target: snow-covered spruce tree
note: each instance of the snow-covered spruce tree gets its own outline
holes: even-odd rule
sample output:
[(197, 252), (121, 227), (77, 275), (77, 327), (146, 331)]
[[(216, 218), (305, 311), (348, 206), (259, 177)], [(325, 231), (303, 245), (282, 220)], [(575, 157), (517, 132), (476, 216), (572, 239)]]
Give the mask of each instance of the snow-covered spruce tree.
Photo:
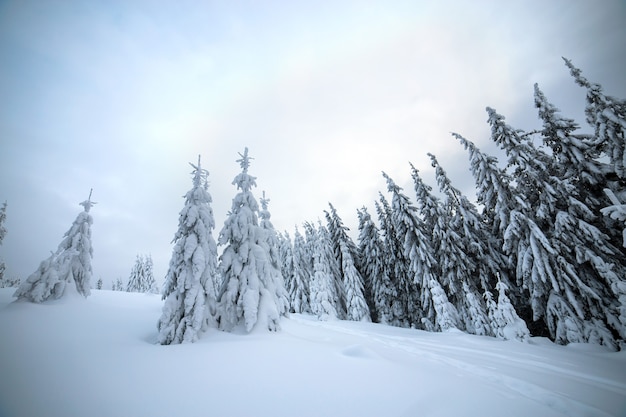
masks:
[(260, 201), (261, 205), (261, 210), (259, 211), (260, 227), (266, 232), (265, 236), (271, 267), (268, 276), (269, 281), (265, 283), (265, 288), (274, 291), (272, 295), (276, 302), (276, 307), (280, 315), (286, 315), (289, 311), (289, 299), (288, 294), (285, 288), (285, 280), (281, 270), (280, 245), (277, 233), (273, 225), (270, 220), (271, 215), (268, 209), (269, 199), (265, 197), (265, 191), (263, 191)]
[[(446, 196), (446, 205), (448, 213), (448, 228), (454, 233), (447, 236), (455, 236), (457, 239), (442, 246), (442, 254), (457, 254), (442, 260), (442, 275), (454, 274), (461, 283), (463, 298), (463, 303), (456, 304), (466, 329), (470, 333), (481, 335), (493, 335), (486, 306), (481, 295), (495, 288), (500, 265), (490, 244), (488, 234), (475, 206), (457, 189), (453, 187), (445, 172), (434, 155), (429, 154), (432, 165), (435, 169), (437, 181), (440, 189)], [(517, 316), (513, 309), (513, 315)]]
[[(5, 226), (7, 205), (7, 202), (5, 201), (0, 209), (0, 246), (7, 233), (7, 230)], [(3, 260), (0, 260), (0, 283), (4, 283), (4, 275), (6, 268), (6, 266)]]
[(19, 300), (25, 300), (35, 302), (41, 302), (51, 299), (60, 299), (74, 285), (77, 293), (85, 297), (90, 295), (90, 283), (92, 272), (91, 261), (93, 254), (91, 242), (91, 225), (94, 221), (89, 213), (92, 206), (97, 203), (91, 201), (91, 191), (89, 198), (79, 204), (85, 208), (77, 217), (59, 245), (57, 251), (51, 254), (46, 260), (42, 261), (37, 270), (32, 274), (19, 286), (14, 295)]
[(101, 290), (103, 286), (103, 281), (101, 277), (97, 280), (96, 285), (96, 289)]
[[(486, 240), (489, 244), (491, 257), (497, 263), (491, 270), (510, 288), (509, 297), (513, 296), (513, 303), (518, 313), (527, 323), (533, 323), (533, 315), (530, 307), (528, 291), (522, 288), (521, 281), (516, 279), (516, 257), (503, 252), (505, 232), (509, 224), (511, 213), (524, 208), (526, 204), (524, 200), (515, 196), (511, 184), (512, 180), (506, 171), (499, 167), (497, 158), (484, 153), (472, 142), (457, 134), (451, 134), (462, 144), (469, 154), (470, 170), (475, 181), (477, 192), (477, 203), (482, 206), (481, 219), (487, 233)], [(541, 320), (538, 333), (543, 335), (543, 329), (547, 330), (544, 324)]]
[(355, 258), (357, 254), (356, 246), (347, 234), (348, 227), (344, 226), (334, 207), (329, 202), (330, 212), (325, 211), (325, 216), (327, 220), (328, 229), (335, 251), (335, 256), (339, 262), (345, 295), (346, 309), (346, 319), (356, 321), (371, 321), (369, 309), (364, 296), (363, 279), (355, 264)]
[[(325, 228), (318, 219), (319, 224), (317, 230), (312, 224), (308, 223), (304, 224), (306, 240), (303, 253), (307, 254), (303, 259), (303, 263), (306, 265), (308, 278), (309, 301), (312, 302), (311, 285), (315, 271), (315, 251), (320, 248), (324, 253), (321, 255), (325, 261), (328, 272), (331, 279), (333, 300), (334, 305), (337, 313), (337, 317), (344, 320), (347, 316), (346, 307), (345, 290), (341, 270), (341, 266), (338, 259), (335, 255), (335, 250), (330, 233), (326, 227)], [(318, 239), (324, 239), (323, 243), (319, 248), (317, 247)]]
[(307, 244), (296, 226), (294, 237), (293, 254), (293, 278), (291, 285), (288, 289), (290, 304), (290, 311), (294, 313), (310, 313), (310, 308), (309, 293), (310, 273), (307, 266), (312, 255), (307, 252)]
[(346, 302), (346, 292), (344, 286), (341, 270), (341, 266), (335, 254), (334, 246), (331, 235), (327, 227), (323, 225), (321, 220), (318, 220), (318, 226), (317, 230), (319, 239), (321, 239), (323, 243), (322, 248), (324, 253), (322, 255), (326, 262), (331, 279), (332, 287), (331, 292), (334, 297), (334, 305), (339, 319), (346, 319), (347, 315)]
[(385, 265), (385, 252), (384, 245), (377, 227), (365, 207), (358, 210), (359, 226), (359, 238), (358, 236), (361, 269), (365, 282), (369, 283), (372, 305), (369, 309), (375, 311), (375, 321), (385, 324), (391, 324), (395, 318), (392, 309), (392, 304), (397, 295), (396, 291), (387, 273), (388, 271)]
[[(626, 201), (626, 189), (624, 185), (626, 177), (626, 100), (616, 98), (604, 94), (599, 84), (589, 82), (575, 66), (568, 60), (563, 58), (577, 84), (586, 89), (586, 121), (595, 130), (590, 141), (595, 151), (608, 160), (609, 164), (603, 164), (602, 173), (604, 177), (602, 183), (591, 189), (602, 206), (614, 206), (615, 202), (606, 199), (611, 193), (616, 196), (618, 201)], [(604, 219), (607, 224), (606, 232), (612, 237), (614, 246), (620, 246), (620, 240), (626, 247), (626, 231), (619, 219), (607, 215), (613, 210), (607, 210)], [(595, 212), (596, 206), (590, 207)], [(608, 189), (610, 193), (603, 192)]]
[(389, 277), (394, 297), (390, 299), (392, 317), (388, 324), (399, 327), (410, 327), (411, 323), (408, 313), (410, 301), (410, 297), (416, 297), (415, 293), (410, 290), (412, 285), (407, 279), (408, 275), (407, 270), (408, 266), (408, 262), (404, 257), (403, 248), (403, 244), (399, 239), (392, 222), (392, 211), (390, 205), (382, 193), (379, 193), (379, 201), (375, 201), (375, 206), (381, 227), (383, 244), (383, 266), (385, 271), (385, 275)]
[[(606, 329), (597, 330), (596, 321), (605, 321), (610, 326), (616, 326), (615, 330), (620, 334), (622, 340), (626, 339), (626, 282), (623, 278), (626, 274), (626, 257), (621, 249), (613, 245), (610, 236), (602, 231), (604, 224), (598, 214), (599, 206), (589, 206), (588, 202), (594, 201), (589, 191), (592, 186), (590, 182), (583, 183), (581, 178), (588, 178), (592, 175), (568, 173), (573, 169), (563, 169), (563, 161), (558, 158), (559, 154), (557, 151), (553, 156), (555, 174), (562, 183), (568, 186), (556, 189), (558, 198), (553, 221), (545, 225), (553, 231), (553, 244), (563, 258), (573, 269), (569, 275), (576, 274), (583, 284), (576, 284), (584, 296), (587, 285), (596, 294), (605, 299), (601, 303), (600, 317), (595, 313), (591, 313), (594, 319), (585, 331), (591, 341), (601, 343), (605, 336), (594, 336), (595, 332), (605, 333)], [(576, 139), (571, 132), (575, 126), (559, 115), (557, 109), (548, 102), (536, 84), (535, 87), (535, 103), (539, 110), (539, 115), (543, 122), (542, 138), (544, 143), (560, 150), (560, 144), (564, 143), (563, 147), (578, 155), (580, 159), (585, 159), (584, 164), (577, 161), (572, 162), (593, 173), (599, 164), (594, 164), (590, 153), (572, 151), (573, 146), (569, 143)], [(585, 321), (591, 317), (585, 311)], [(614, 317), (619, 317), (619, 323), (615, 322)]]
[(294, 277), (293, 249), (293, 245), (289, 235), (286, 231), (283, 233), (278, 233), (279, 249), (280, 265), (281, 273), (284, 279), (284, 285), (287, 293), (288, 309), (290, 311), (291, 302), (289, 296)]
[(335, 307), (337, 297), (334, 284), (334, 278), (332, 274), (329, 261), (326, 257), (327, 253), (325, 245), (330, 244), (324, 235), (322, 230), (317, 231), (311, 223), (305, 223), (307, 234), (310, 238), (311, 248), (313, 252), (313, 272), (309, 285), (310, 303), (311, 313), (316, 315), (321, 320), (330, 320), (335, 319), (339, 316)]
[(124, 285), (121, 277), (118, 277), (114, 283), (112, 285), (112, 290), (115, 291), (123, 291), (124, 289)]
[[(423, 182), (417, 169), (411, 163), (412, 175), (416, 195), (417, 207), (421, 216), (419, 224), (413, 227), (421, 227), (423, 233), (428, 239), (433, 254), (438, 253), (443, 258), (442, 262), (446, 262), (446, 254), (442, 252), (450, 249), (445, 247), (449, 240), (445, 237), (452, 232), (448, 227), (448, 215), (441, 200), (432, 194), (432, 188)], [(436, 311), (432, 302), (436, 299), (443, 302), (442, 293), (435, 289), (436, 294), (431, 292), (427, 281), (416, 284), (422, 288), (419, 292), (421, 308), (426, 312), (422, 320), (427, 330), (435, 330)], [(437, 263), (432, 263), (430, 274), (436, 277), (444, 289), (444, 294), (449, 297), (446, 301), (451, 301), (452, 305), (462, 302), (461, 285), (454, 274), (442, 274), (443, 268)], [(408, 198), (400, 198), (402, 206), (406, 206), (406, 210), (414, 212), (413, 217), (417, 218), (417, 213), (414, 207), (410, 205)], [(454, 326), (462, 328), (463, 323), (459, 321)], [(407, 230), (406, 226), (402, 229)]]
[(248, 149), (246, 148), (238, 161), (243, 171), (234, 178), (233, 183), (240, 191), (233, 199), (231, 211), (220, 233), (219, 243), (226, 246), (221, 256), (222, 285), (218, 295), (218, 321), (220, 329), (230, 331), (240, 328), (246, 332), (251, 332), (254, 328), (275, 331), (280, 329), (279, 322), (280, 316), (287, 313), (283, 309), (283, 301), (280, 296), (285, 290), (277, 287), (283, 285), (277, 266), (273, 264), (268, 243), (268, 232), (258, 225), (258, 204), (251, 191), (252, 187), (256, 186), (256, 178), (248, 173), (251, 159), (248, 155)]
[(145, 255), (144, 262), (144, 267), (145, 273), (144, 288), (145, 288), (144, 292), (152, 294), (158, 294), (159, 292), (156, 281), (154, 277), (153, 266), (153, 262), (152, 258), (150, 254)]
[(178, 229), (173, 238), (174, 247), (165, 279), (162, 296), (164, 303), (162, 314), (157, 323), (158, 333), (157, 342), (163, 345), (176, 344), (196, 341), (201, 333), (209, 326), (213, 326), (216, 312), (216, 288), (218, 276), (217, 257), (217, 247), (212, 235), (215, 224), (211, 205), (212, 200), (208, 190), (208, 171), (202, 168), (199, 155), (197, 165), (192, 164), (192, 188), (185, 195), (185, 204), (179, 215)]
[(609, 159), (612, 166), (612, 172), (620, 178), (626, 178), (626, 149), (625, 145), (626, 133), (626, 101), (615, 98), (604, 94), (599, 84), (589, 82), (586, 78), (582, 76), (581, 70), (575, 67), (570, 60), (563, 58), (577, 84), (587, 90), (587, 103), (585, 111), (587, 121), (594, 129), (593, 141)]
[(405, 258), (409, 260), (407, 281), (410, 285), (411, 295), (409, 300), (410, 314), (412, 326), (430, 331), (441, 331), (453, 328), (458, 328), (458, 314), (455, 308), (449, 301), (435, 272), (438, 270), (430, 238), (427, 237), (424, 224), (417, 215), (417, 208), (412, 205), (408, 198), (389, 176), (383, 172), (388, 186), (388, 190), (392, 195), (392, 220), (399, 240), (404, 242), (403, 249)]
[(488, 291), (485, 294), (485, 299), (488, 310), (490, 325), (496, 337), (505, 340), (518, 340), (524, 342), (529, 341), (530, 333), (525, 323), (518, 315), (505, 292), (509, 289), (503, 281), (498, 281), (495, 288), (498, 292), (498, 302), (494, 301), (492, 293)]
[(143, 292), (144, 261), (143, 256), (137, 254), (136, 259), (127, 283), (126, 290), (128, 292)]
[(155, 293), (158, 291), (156, 287), (156, 282), (153, 275), (153, 262), (150, 255), (137, 255), (135, 264), (132, 270), (125, 291), (130, 292)]
[(626, 333), (626, 327), (619, 320), (619, 302), (611, 292), (610, 283), (615, 283), (619, 290), (620, 279), (614, 271), (614, 266), (610, 261), (611, 248), (607, 245), (608, 237), (587, 221), (594, 217), (589, 209), (579, 200), (576, 188), (567, 177), (560, 177), (558, 168), (549, 156), (534, 146), (527, 136), (523, 136), (504, 123), (504, 118), (488, 108), (493, 139), (509, 154), (509, 164), (514, 170), (518, 193), (524, 197), (528, 203), (524, 221), (508, 226), (513, 235), (505, 235), (505, 250), (508, 243), (514, 243), (518, 250), (518, 273), (523, 277), (525, 286), (531, 289), (532, 305), (535, 318), (540, 317), (546, 322), (551, 336), (557, 343), (590, 342), (606, 345), (614, 349), (618, 347), (613, 331), (623, 340)]

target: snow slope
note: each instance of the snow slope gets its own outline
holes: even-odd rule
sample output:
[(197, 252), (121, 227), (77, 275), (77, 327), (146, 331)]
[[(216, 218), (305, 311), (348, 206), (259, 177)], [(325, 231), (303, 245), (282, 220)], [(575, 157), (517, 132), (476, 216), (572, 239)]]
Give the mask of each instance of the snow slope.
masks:
[(530, 344), (473, 336), (458, 332), (432, 333), (359, 322), (318, 322), (307, 316), (295, 315), (282, 321), (283, 331), (275, 333), (232, 334), (211, 330), (194, 344), (165, 346), (156, 345), (156, 323), (162, 308), (160, 296), (95, 290), (87, 300), (77, 296), (41, 305), (11, 302), (13, 289), (0, 289), (0, 417), (29, 416), (153, 417), (164, 416), (360, 416), (626, 416), (626, 352), (611, 353), (590, 345), (557, 346), (546, 340), (534, 338)]

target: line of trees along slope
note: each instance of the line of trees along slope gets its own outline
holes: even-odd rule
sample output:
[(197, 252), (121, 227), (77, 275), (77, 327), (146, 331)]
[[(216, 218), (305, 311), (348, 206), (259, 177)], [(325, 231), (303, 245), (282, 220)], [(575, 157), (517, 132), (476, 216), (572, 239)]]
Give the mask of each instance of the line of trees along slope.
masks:
[[(527, 341), (529, 334), (547, 336), (559, 344), (587, 342), (604, 345), (614, 350), (625, 348), (626, 335), (626, 204), (626, 156), (624, 136), (626, 129), (626, 101), (603, 94), (602, 88), (583, 77), (581, 71), (565, 60), (576, 83), (587, 91), (585, 116), (594, 133), (584, 135), (575, 121), (562, 115), (535, 84), (534, 98), (542, 128), (528, 133), (510, 126), (496, 110), (487, 107), (491, 138), (507, 156), (503, 164), (457, 133), (452, 134), (467, 151), (476, 186), (477, 206), (453, 186), (434, 154), (430, 156), (442, 198), (437, 198), (422, 180), (417, 169), (411, 165), (416, 204), (384, 173), (390, 199), (380, 192), (376, 207), (379, 229), (365, 207), (357, 210), (359, 221), (358, 245), (351, 241), (333, 205), (326, 214), (327, 226), (319, 225), (317, 230), (308, 222), (305, 239), (297, 230), (293, 246), (287, 234), (280, 236), (281, 265), (291, 265), (288, 284), (292, 312), (313, 312), (323, 319), (336, 317), (357, 320), (370, 319), (391, 325), (437, 331), (454, 328), (474, 334)], [(334, 251), (334, 259), (322, 257), (318, 237), (327, 229)]]
[[(476, 206), (453, 185), (435, 156), (430, 155), (441, 197), (435, 196), (414, 166), (410, 165), (416, 203), (384, 172), (388, 194), (380, 193), (375, 205), (378, 225), (365, 207), (357, 210), (359, 225), (358, 243), (353, 242), (337, 210), (330, 204), (323, 223), (303, 223), (304, 236), (296, 227), (293, 242), (288, 234), (275, 232), (264, 193), (260, 207), (252, 193), (257, 179), (248, 173), (251, 160), (246, 149), (238, 161), (243, 171), (232, 180), (238, 191), (216, 243), (212, 235), (215, 225), (207, 181), (208, 173), (200, 164), (192, 165), (193, 188), (186, 194), (163, 291), (164, 307), (157, 324), (159, 344), (194, 342), (209, 326), (227, 331), (280, 330), (280, 318), (290, 312), (313, 314), (322, 320), (341, 319), (376, 322), (431, 331), (457, 330), (505, 339), (527, 340), (530, 334), (548, 336), (557, 343), (597, 343), (616, 350), (626, 347), (626, 153), (625, 149), (626, 101), (605, 95), (599, 85), (589, 82), (568, 60), (564, 60), (574, 79), (587, 92), (586, 120), (594, 132), (581, 134), (577, 122), (562, 115), (535, 84), (534, 98), (542, 128), (528, 133), (510, 126), (496, 110), (487, 107), (491, 138), (507, 155), (504, 163), (481, 151), (473, 142), (456, 133), (452, 136), (466, 149), (476, 186)], [(90, 199), (59, 247), (16, 291), (16, 298), (37, 302), (63, 297), (68, 283), (75, 284), (78, 293), (89, 296), (91, 269), (90, 208), (94, 203)], [(225, 247), (218, 259), (217, 244)]]

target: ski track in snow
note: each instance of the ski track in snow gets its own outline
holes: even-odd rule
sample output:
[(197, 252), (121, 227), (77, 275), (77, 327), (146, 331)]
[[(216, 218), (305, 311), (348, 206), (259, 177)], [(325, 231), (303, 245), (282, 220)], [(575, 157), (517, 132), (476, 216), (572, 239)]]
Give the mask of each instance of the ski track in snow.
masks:
[[(513, 366), (530, 372), (536, 372), (538, 377), (548, 375), (552, 378), (556, 375), (561, 378), (571, 378), (588, 385), (594, 389), (600, 388), (626, 396), (626, 385), (615, 381), (569, 370), (543, 362), (541, 356), (535, 355), (526, 355), (530, 359), (520, 359), (510, 355), (499, 354), (489, 351), (482, 352), (478, 350), (432, 342), (422, 338), (387, 335), (383, 336), (373, 334), (369, 332), (356, 330), (328, 322), (313, 321), (292, 315), (291, 319), (299, 323), (314, 327), (321, 327), (336, 332), (366, 339), (370, 342), (375, 342), (383, 346), (401, 350), (413, 355), (427, 358), (429, 360), (457, 368), (481, 379), (500, 385), (565, 415), (575, 417), (611, 417), (612, 415), (598, 408), (590, 406), (568, 396), (542, 386), (497, 372), (492, 366), (482, 366), (469, 363), (468, 356), (476, 360), (471, 363), (480, 363), (484, 361), (493, 366), (494, 360), (500, 360), (505, 368)], [(350, 346), (342, 352), (348, 356), (355, 356), (349, 352), (357, 352), (357, 346)], [(454, 356), (464, 358), (464, 360), (454, 358)], [(370, 354), (363, 354), (360, 356), (370, 356)]]

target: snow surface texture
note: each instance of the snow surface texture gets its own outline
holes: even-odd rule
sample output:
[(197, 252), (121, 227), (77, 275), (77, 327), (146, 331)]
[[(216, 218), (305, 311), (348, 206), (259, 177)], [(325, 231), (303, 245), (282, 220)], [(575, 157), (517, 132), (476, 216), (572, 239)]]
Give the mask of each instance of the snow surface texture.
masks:
[(13, 302), (12, 289), (0, 289), (0, 417), (76, 416), (105, 417), (238, 416), (361, 416), (508, 416), (626, 416), (626, 352), (608, 352), (601, 347), (587, 344), (556, 345), (543, 338), (532, 338), (529, 344), (470, 335), (457, 331), (434, 333), (363, 322), (335, 321), (319, 322), (312, 316), (294, 314), (281, 320), (282, 332), (263, 332), (244, 335), (210, 330), (195, 344), (164, 346), (156, 344), (157, 334), (154, 324), (163, 307), (159, 295), (93, 290), (91, 298), (69, 297), (40, 304)]

